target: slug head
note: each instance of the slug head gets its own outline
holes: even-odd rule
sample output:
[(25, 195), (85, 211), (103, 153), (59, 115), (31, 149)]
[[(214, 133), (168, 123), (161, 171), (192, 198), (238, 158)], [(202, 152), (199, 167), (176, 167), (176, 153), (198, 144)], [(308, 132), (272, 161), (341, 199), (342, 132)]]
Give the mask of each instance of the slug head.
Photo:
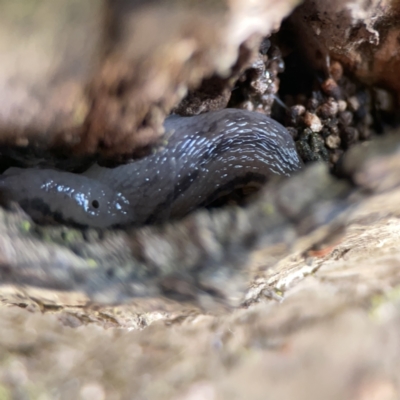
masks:
[(0, 177), (0, 191), (7, 202), (12, 201), (17, 202), (32, 219), (39, 223), (49, 223), (56, 222), (83, 227), (106, 228), (125, 225), (133, 222), (133, 211), (128, 201), (122, 194), (117, 192), (106, 185), (95, 180), (80, 175), (52, 170), (20, 169), (13, 168)]

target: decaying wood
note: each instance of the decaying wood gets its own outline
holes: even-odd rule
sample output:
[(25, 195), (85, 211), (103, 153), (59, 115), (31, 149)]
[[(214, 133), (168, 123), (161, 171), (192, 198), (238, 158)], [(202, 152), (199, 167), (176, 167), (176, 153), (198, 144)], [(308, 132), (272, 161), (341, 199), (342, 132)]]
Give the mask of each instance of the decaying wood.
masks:
[[(214, 75), (227, 79), (238, 60), (242, 67), (248, 64), (262, 37), (277, 29), (281, 21), (297, 4), (296, 0), (278, 2), (271, 0), (256, 0), (248, 3), (236, 0), (200, 1), (167, 1), (93, 0), (83, 3), (72, 0), (62, 0), (59, 4), (49, 0), (41, 1), (39, 5), (32, 6), (30, 0), (11, 3), (4, 0), (1, 4), (0, 56), (3, 61), (0, 67), (0, 85), (2, 100), (0, 107), (0, 141), (26, 148), (40, 145), (44, 151), (50, 147), (66, 147), (80, 154), (98, 152), (115, 157), (122, 154), (140, 155), (161, 136), (163, 118), (184, 96), (189, 88), (196, 88), (203, 79)], [(251, 48), (240, 57), (239, 47), (244, 43)], [(237, 74), (238, 65), (233, 73)]]

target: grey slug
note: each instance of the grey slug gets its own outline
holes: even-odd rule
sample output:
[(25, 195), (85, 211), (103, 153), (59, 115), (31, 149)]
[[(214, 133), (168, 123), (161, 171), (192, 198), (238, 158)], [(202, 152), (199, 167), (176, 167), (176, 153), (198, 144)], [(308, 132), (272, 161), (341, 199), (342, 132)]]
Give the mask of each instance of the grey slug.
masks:
[(190, 117), (170, 116), (165, 121), (165, 145), (155, 153), (137, 161), (111, 169), (95, 165), (83, 174), (76, 174), (47, 169), (10, 169), (0, 178), (0, 190), (10, 199), (17, 202), (35, 221), (42, 222), (53, 220), (76, 225), (103, 228), (127, 225), (137, 226), (182, 217), (197, 207), (206, 206), (221, 195), (241, 186), (265, 183), (272, 174), (289, 176), (303, 165), (296, 151), (293, 139), (283, 126), (263, 114), (235, 109), (225, 109)]

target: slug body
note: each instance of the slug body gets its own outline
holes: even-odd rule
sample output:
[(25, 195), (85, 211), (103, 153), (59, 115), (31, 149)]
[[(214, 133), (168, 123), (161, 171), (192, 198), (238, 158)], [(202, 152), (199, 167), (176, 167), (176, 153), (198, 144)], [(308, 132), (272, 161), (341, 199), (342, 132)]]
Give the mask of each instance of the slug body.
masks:
[(19, 170), (3, 177), (0, 186), (12, 199), (16, 201), (36, 220), (42, 220), (44, 214), (57, 216), (57, 220), (101, 228), (125, 225), (139, 225), (161, 222), (171, 218), (179, 218), (198, 207), (207, 205), (223, 194), (237, 187), (252, 184), (264, 184), (272, 174), (289, 176), (303, 165), (297, 154), (293, 139), (285, 128), (275, 121), (259, 113), (233, 109), (225, 109), (191, 117), (169, 116), (164, 123), (166, 143), (159, 151), (138, 161), (111, 169), (95, 165), (81, 175), (53, 170)]

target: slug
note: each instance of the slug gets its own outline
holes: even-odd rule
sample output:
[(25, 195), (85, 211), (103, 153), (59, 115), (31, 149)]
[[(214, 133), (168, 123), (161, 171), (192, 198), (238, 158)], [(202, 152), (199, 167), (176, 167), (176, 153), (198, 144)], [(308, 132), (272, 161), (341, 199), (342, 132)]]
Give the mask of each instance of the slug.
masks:
[(170, 116), (165, 121), (165, 145), (155, 153), (137, 161), (111, 169), (94, 165), (82, 174), (76, 174), (47, 169), (9, 169), (0, 179), (0, 190), (10, 199), (17, 202), (36, 222), (47, 222), (53, 220), (74, 225), (104, 228), (128, 225), (139, 226), (182, 217), (196, 208), (208, 205), (220, 196), (236, 188), (253, 184), (262, 185), (274, 174), (290, 176), (294, 172), (302, 168), (303, 164), (298, 155), (292, 137), (283, 126), (263, 114), (235, 109), (226, 109), (190, 117)]

